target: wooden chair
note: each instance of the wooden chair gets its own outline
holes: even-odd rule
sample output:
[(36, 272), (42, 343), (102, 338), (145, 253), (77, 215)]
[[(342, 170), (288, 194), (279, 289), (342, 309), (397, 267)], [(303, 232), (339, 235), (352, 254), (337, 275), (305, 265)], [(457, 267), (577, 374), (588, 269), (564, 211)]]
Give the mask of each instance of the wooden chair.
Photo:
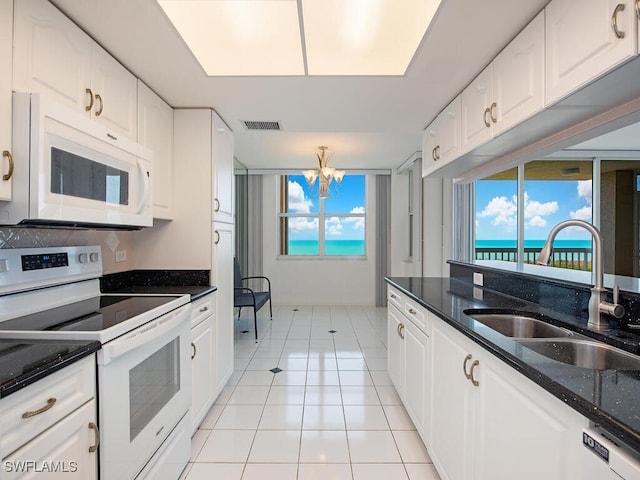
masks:
[[(257, 311), (269, 301), (270, 318), (272, 321), (272, 312), (271, 291), (270, 280), (264, 276), (256, 276), (242, 277), (239, 261), (237, 257), (234, 257), (234, 307), (238, 307), (238, 320), (239, 320), (242, 307), (253, 307), (255, 335), (255, 341), (258, 342), (257, 327)], [(267, 291), (256, 291), (244, 286), (244, 282), (250, 279), (259, 279), (266, 280), (267, 284)]]

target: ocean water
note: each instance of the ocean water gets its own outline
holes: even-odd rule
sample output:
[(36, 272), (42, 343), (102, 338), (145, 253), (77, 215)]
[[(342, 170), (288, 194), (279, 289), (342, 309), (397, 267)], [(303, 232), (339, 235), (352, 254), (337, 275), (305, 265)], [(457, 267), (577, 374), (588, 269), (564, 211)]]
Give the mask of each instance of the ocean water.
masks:
[[(325, 240), (325, 255), (334, 256), (361, 256), (365, 254), (365, 244), (364, 240)], [(319, 242), (316, 240), (289, 240), (288, 247), (289, 255), (319, 255)]]

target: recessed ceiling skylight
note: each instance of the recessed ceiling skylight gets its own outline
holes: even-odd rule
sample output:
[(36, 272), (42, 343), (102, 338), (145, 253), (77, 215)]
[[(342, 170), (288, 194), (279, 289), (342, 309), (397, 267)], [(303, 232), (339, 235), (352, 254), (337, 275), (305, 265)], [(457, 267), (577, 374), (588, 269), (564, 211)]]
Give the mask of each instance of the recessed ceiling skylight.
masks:
[(206, 72), (210, 76), (289, 75), (403, 75), (415, 53), (441, 0), (157, 0)]

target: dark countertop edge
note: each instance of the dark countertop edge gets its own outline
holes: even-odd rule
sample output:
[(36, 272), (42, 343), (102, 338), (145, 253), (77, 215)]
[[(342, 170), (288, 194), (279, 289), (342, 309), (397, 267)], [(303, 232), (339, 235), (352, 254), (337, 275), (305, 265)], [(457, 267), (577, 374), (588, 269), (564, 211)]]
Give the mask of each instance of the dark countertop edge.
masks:
[(422, 306), (511, 367), (525, 376), (570, 407), (590, 420), (598, 424), (634, 449), (640, 451), (640, 433), (600, 409), (595, 405), (583, 398), (577, 396), (566, 387), (518, 359), (478, 333), (473, 331), (446, 313), (439, 310), (422, 299), (395, 282), (389, 277), (385, 277), (386, 282), (401, 291)]
[(191, 296), (191, 301), (194, 301), (199, 299), (209, 294), (213, 293), (217, 291), (217, 286), (210, 286), (197, 293), (192, 293)]
[[(0, 398), (3, 398), (24, 388), (52, 374), (101, 349), (101, 343), (98, 341), (91, 341), (75, 350), (71, 353), (48, 364), (42, 366), (30, 372), (22, 374), (11, 379), (0, 385)], [(36, 340), (29, 340), (30, 344), (38, 341)]]

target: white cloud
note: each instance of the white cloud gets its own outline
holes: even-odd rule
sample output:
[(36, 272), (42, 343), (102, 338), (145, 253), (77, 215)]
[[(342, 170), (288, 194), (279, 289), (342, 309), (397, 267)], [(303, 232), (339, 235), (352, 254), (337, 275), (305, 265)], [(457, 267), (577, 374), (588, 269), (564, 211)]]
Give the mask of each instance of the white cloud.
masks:
[(356, 214), (364, 214), (365, 212), (365, 207), (363, 206), (357, 206), (353, 208), (349, 213)]
[[(342, 220), (346, 223), (352, 224), (353, 229), (358, 230), (363, 230), (365, 227), (365, 217), (346, 217)], [(361, 206), (358, 206), (351, 209), (350, 213), (355, 214), (365, 214), (365, 207)]]
[(532, 226), (537, 227), (542, 227), (546, 226), (547, 223), (545, 219), (538, 215), (536, 215), (530, 219), (528, 223)]
[(294, 232), (311, 231), (318, 231), (318, 218), (312, 218), (310, 219), (302, 217), (290, 217), (288, 221), (288, 225), (290, 230)]
[(288, 181), (288, 206), (289, 210), (295, 213), (309, 213), (311, 207), (313, 203), (310, 199), (306, 198), (304, 191), (302, 187), (298, 182)]
[(587, 203), (592, 204), (592, 180), (577, 181), (577, 188), (579, 197), (584, 199)]
[(329, 235), (338, 236), (342, 235), (342, 231), (343, 227), (340, 218), (336, 217), (330, 217), (326, 222), (326, 234)]
[(586, 221), (591, 222), (592, 218), (592, 207), (590, 206), (585, 206), (575, 211), (571, 211), (570, 214), (570, 218), (575, 219), (585, 220)]
[(489, 201), (489, 202), (478, 216), (481, 217), (493, 217), (492, 225), (511, 225), (515, 224), (516, 220), (517, 207), (515, 202), (507, 199), (504, 195), (500, 197), (495, 197)]

